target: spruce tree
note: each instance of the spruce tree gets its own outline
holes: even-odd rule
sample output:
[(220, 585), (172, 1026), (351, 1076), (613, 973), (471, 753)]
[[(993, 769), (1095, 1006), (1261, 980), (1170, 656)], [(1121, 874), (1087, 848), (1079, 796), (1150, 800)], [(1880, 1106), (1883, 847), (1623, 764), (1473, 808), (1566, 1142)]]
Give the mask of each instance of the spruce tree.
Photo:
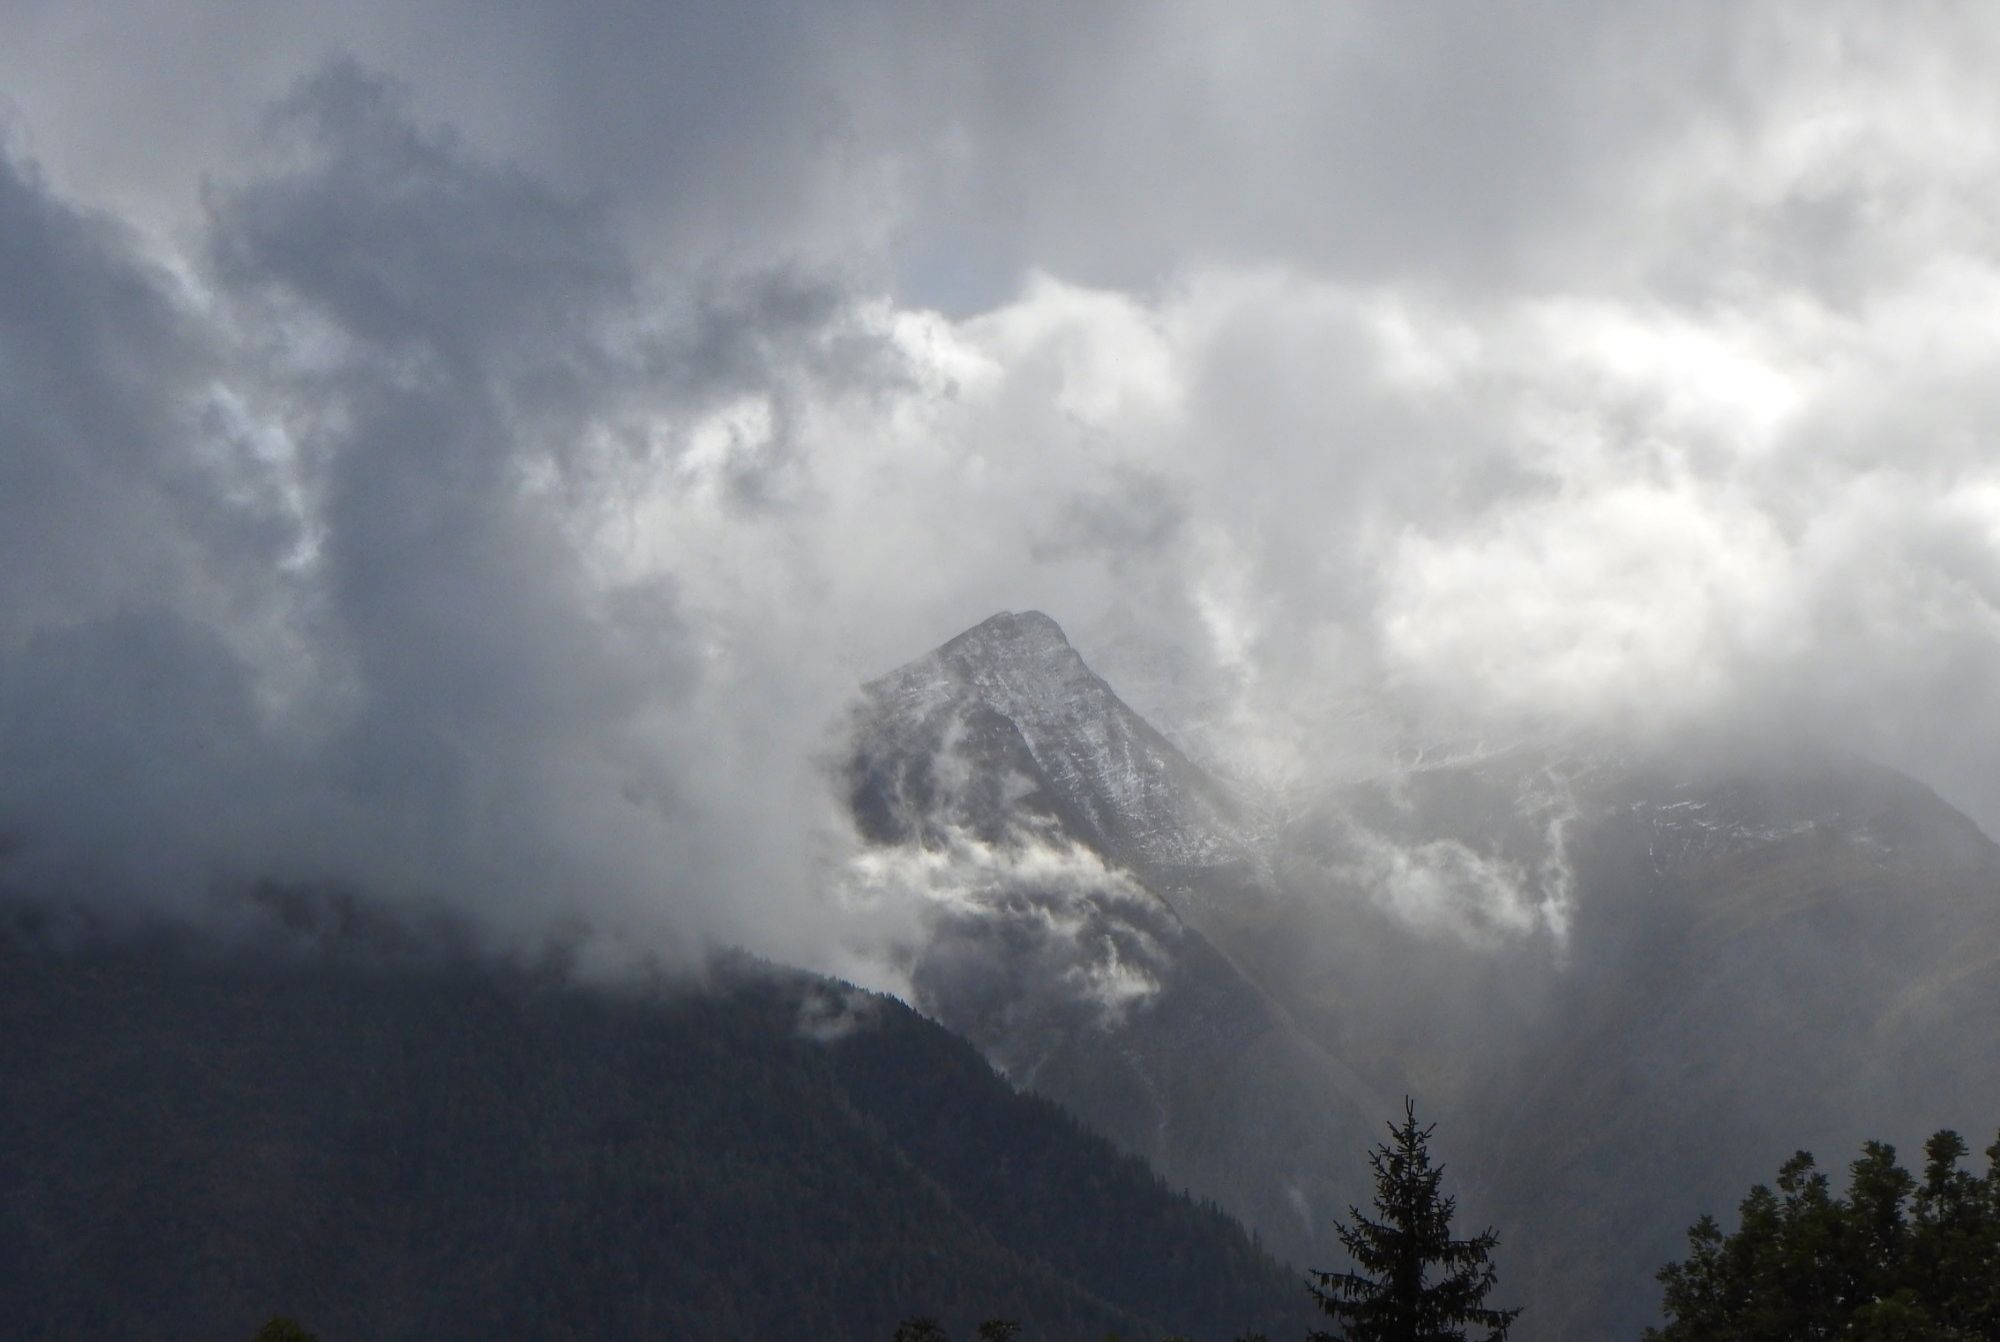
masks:
[(1490, 1229), (1471, 1239), (1453, 1239), (1451, 1223), (1457, 1200), (1441, 1192), (1442, 1166), (1433, 1166), (1427, 1146), (1434, 1127), (1417, 1125), (1412, 1102), (1406, 1097), (1404, 1124), (1390, 1124), (1391, 1141), (1377, 1146), (1369, 1158), (1375, 1184), (1375, 1219), (1351, 1207), (1352, 1223), (1337, 1226), (1340, 1239), (1358, 1270), (1347, 1272), (1313, 1272), (1312, 1294), (1323, 1310), (1341, 1324), (1341, 1334), (1314, 1332), (1316, 1342), (1465, 1342), (1482, 1335), (1486, 1342), (1502, 1342), (1520, 1310), (1488, 1308), (1484, 1302), (1496, 1279), (1489, 1256), (1498, 1239)]

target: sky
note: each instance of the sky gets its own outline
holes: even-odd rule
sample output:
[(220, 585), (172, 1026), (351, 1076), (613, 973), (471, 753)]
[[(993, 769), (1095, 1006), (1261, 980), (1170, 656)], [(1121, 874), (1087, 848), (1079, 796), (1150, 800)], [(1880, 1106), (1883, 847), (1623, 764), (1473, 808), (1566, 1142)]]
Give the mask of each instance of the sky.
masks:
[(855, 687), (1000, 609), (1044, 609), (1130, 700), (1232, 775), (1280, 788), (1368, 768), (1404, 741), (1581, 731), (1646, 745), (1747, 733), (1851, 748), (1912, 772), (1996, 833), (2000, 823), (2000, 93), (2000, 12), (1972, 3), (969, 5), (400, 0), (311, 7), (244, 0), (0, 0), (0, 847), (13, 883), (191, 912), (233, 880), (348, 882), (478, 910), (502, 938), (593, 926), (647, 947), (719, 938), (836, 969), (845, 926), (820, 894), (843, 835), (824, 781)]

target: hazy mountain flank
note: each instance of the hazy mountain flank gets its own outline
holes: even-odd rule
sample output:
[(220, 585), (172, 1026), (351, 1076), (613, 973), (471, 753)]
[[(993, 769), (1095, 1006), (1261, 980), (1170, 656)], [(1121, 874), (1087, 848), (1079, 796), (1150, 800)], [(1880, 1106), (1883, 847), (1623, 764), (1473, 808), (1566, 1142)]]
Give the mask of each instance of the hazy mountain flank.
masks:
[(911, 970), (920, 1006), (973, 1039), (1015, 1080), (1059, 1100), (1193, 1190), (1216, 1197), (1299, 1262), (1337, 1260), (1327, 1223), (1359, 1194), (1362, 1150), (1404, 1092), (1441, 1121), (1440, 1142), (1472, 1214), (1500, 1225), (1503, 1282), (1532, 1307), (1519, 1332), (1526, 1339), (1632, 1335), (1658, 1306), (1651, 1272), (1680, 1251), (1680, 1232), (1702, 1210), (1728, 1210), (1744, 1188), (1802, 1143), (1836, 1164), (1874, 1134), (1913, 1142), (1944, 1123), (1981, 1132), (2000, 1114), (2000, 851), (1967, 819), (1910, 779), (1847, 756), (1734, 749), (1645, 757), (1586, 747), (1450, 752), (1310, 800), (1281, 825), (1253, 825), (1230, 791), (1119, 700), (1045, 615), (1000, 615), (865, 688), (847, 781), (857, 823), (883, 851), (926, 852), (938, 913)]

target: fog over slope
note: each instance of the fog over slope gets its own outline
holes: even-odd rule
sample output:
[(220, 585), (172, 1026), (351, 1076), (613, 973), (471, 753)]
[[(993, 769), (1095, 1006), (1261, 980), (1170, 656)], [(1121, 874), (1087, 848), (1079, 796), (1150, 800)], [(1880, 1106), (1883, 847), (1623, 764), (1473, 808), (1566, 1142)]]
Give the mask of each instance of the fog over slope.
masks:
[(886, 1), (836, 6), (358, 3), (333, 11), (189, 0), (149, 7), (27, 1), (0, 14), (0, 824), (10, 887), (206, 916), (234, 881), (342, 882), (476, 912), (502, 945), (591, 928), (605, 962), (721, 939), (884, 983), (909, 919), (891, 900), (843, 911), (825, 897), (855, 840), (825, 783), (853, 689), (998, 609), (1049, 608), (1125, 695), (1220, 772), (1286, 797), (1374, 773), (1408, 743), (1763, 734), (1853, 749), (1913, 773), (1989, 828), (2000, 823), (2000, 453), (1994, 452), (2000, 19), (1969, 5), (1656, 4), (1421, 12), (1398, 6), (1137, 6), (919, 10)]

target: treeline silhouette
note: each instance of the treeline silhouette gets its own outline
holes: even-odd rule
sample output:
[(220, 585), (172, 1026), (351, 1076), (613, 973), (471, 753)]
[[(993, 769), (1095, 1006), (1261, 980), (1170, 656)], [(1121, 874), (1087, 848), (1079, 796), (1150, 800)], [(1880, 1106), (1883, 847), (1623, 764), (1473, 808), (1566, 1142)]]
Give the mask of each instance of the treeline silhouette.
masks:
[[(1928, 1140), (1918, 1175), (1898, 1165), (1893, 1146), (1870, 1140), (1850, 1166), (1847, 1192), (1838, 1196), (1810, 1153), (1800, 1151), (1782, 1165), (1774, 1185), (1755, 1185), (1740, 1205), (1737, 1229), (1728, 1233), (1708, 1214), (1689, 1230), (1689, 1257), (1661, 1269), (1663, 1325), (1644, 1332), (1650, 1342), (2000, 1342), (2000, 1139), (1987, 1149), (1983, 1175), (1963, 1167), (1968, 1145), (1956, 1132), (1942, 1129)], [(1356, 1210), (1339, 1234), (1353, 1261), (1349, 1270), (1312, 1272), (1309, 1289), (1338, 1329), (1308, 1334), (1316, 1342), (1502, 1342), (1521, 1310), (1488, 1308), (1484, 1299), (1497, 1282), (1491, 1231), (1457, 1239), (1450, 1224), (1454, 1208), (1427, 1150), (1432, 1129), (1419, 1125), (1406, 1101), (1405, 1119), (1368, 1157), (1376, 1188), (1373, 1218)], [(891, 1342), (951, 1342), (949, 1334), (929, 1318), (915, 1317), (898, 1328)], [(1267, 1342), (1262, 1333), (1246, 1333), (1235, 1342)], [(981, 1331), (981, 1341), (1014, 1333)], [(1194, 1342), (1177, 1333), (1163, 1342)]]
[[(1983, 1176), (1961, 1166), (1969, 1149), (1958, 1133), (1942, 1129), (1926, 1143), (1920, 1176), (1898, 1165), (1893, 1146), (1870, 1140), (1850, 1166), (1847, 1192), (1838, 1196), (1810, 1153), (1800, 1151), (1783, 1164), (1773, 1185), (1756, 1185), (1740, 1204), (1737, 1229), (1725, 1234), (1713, 1216), (1703, 1215), (1689, 1231), (1689, 1257), (1662, 1268), (1664, 1326), (1645, 1330), (1648, 1342), (2000, 1342), (2000, 1139), (1987, 1149)], [(1407, 1101), (1404, 1121), (1368, 1156), (1375, 1183), (1374, 1218), (1356, 1211), (1339, 1235), (1353, 1258), (1351, 1271), (1313, 1271), (1307, 1288), (1340, 1330), (1307, 1334), (1315, 1342), (1501, 1342), (1521, 1310), (1488, 1308), (1484, 1303), (1498, 1276), (1489, 1256), (1496, 1242), (1490, 1231), (1462, 1240), (1452, 1235), (1453, 1204), (1427, 1151), (1432, 1128), (1419, 1125)], [(953, 1334), (933, 1316), (915, 1314), (897, 1325), (888, 1342), (952, 1342)], [(1017, 1320), (994, 1317), (976, 1325), (976, 1342), (1033, 1342)], [(251, 1342), (318, 1342), (290, 1319), (273, 1319)], [(1232, 1342), (1270, 1342), (1265, 1332), (1241, 1332)], [(1160, 1342), (1195, 1342), (1193, 1335), (1173, 1333)], [(1104, 1332), (1105, 1342), (1127, 1342), (1124, 1333)]]
[(1740, 1204), (1737, 1228), (1726, 1235), (1713, 1216), (1703, 1216), (1689, 1231), (1689, 1257), (1662, 1270), (1664, 1325), (1647, 1331), (1648, 1342), (1801, 1342), (1833, 1338), (1880, 1342), (2000, 1342), (2000, 1139), (1987, 1149), (1984, 1176), (1961, 1167), (1968, 1146), (1956, 1132), (1944, 1129), (1928, 1139), (1919, 1175), (1899, 1166), (1893, 1146), (1872, 1140), (1849, 1166), (1847, 1192), (1838, 1196), (1810, 1153), (1800, 1151), (1782, 1166), (1773, 1185), (1756, 1185)]

